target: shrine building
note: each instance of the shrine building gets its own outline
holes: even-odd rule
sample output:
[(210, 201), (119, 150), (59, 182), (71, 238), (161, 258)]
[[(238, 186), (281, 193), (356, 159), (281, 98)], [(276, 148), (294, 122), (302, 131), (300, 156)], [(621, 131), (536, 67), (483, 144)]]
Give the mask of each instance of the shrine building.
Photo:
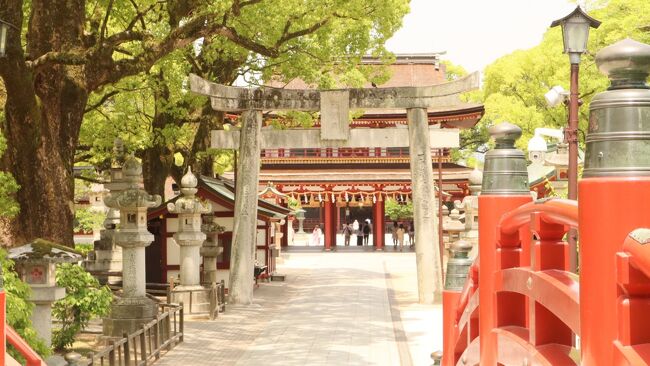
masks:
[[(260, 192), (271, 183), (278, 192), (300, 201), (305, 213), (304, 230), (309, 233), (318, 223), (325, 233), (325, 248), (335, 245), (336, 236), (346, 221), (351, 223), (356, 219), (360, 223), (370, 219), (374, 233), (385, 232), (389, 220), (385, 215), (385, 202), (389, 197), (403, 203), (411, 200), (411, 176), (409, 151), (408, 147), (380, 148), (347, 148), (261, 149)], [(445, 65), (441, 63), (438, 54), (404, 54), (396, 56), (396, 62), (388, 67), (392, 77), (382, 85), (367, 85), (363, 87), (413, 87), (428, 86), (447, 82)], [(457, 164), (452, 161), (449, 149), (431, 149), (435, 180), (442, 179), (442, 190), (448, 194), (442, 201), (460, 200), (469, 194), (468, 179), (471, 169)], [(434, 128), (452, 128), (465, 129), (474, 127), (483, 115), (484, 109), (482, 104), (462, 103), (447, 110), (427, 113), (429, 125)], [(405, 109), (375, 109), (353, 119), (350, 126), (354, 129), (387, 128), (408, 128)], [(272, 81), (271, 86), (292, 89), (303, 89), (311, 87), (300, 80), (293, 80), (284, 86)], [(375, 248), (383, 247), (384, 235), (373, 235)], [(365, 58), (362, 64), (369, 65), (380, 64), (379, 59)], [(287, 205), (287, 197), (277, 196), (276, 203)], [(289, 245), (286, 234), (283, 239), (283, 246)], [(234, 173), (225, 173), (226, 178), (234, 178)], [(318, 120), (313, 128), (321, 127)]]

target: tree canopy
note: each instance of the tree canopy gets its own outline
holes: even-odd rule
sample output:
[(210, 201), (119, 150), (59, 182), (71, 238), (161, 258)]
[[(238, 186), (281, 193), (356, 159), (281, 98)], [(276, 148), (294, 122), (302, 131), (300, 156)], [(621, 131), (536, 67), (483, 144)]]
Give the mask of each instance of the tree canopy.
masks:
[[(519, 125), (523, 131), (523, 136), (518, 143), (518, 147), (525, 149), (536, 127), (546, 127), (559, 128), (567, 125), (568, 112), (561, 106), (553, 108), (548, 107), (543, 95), (556, 84), (562, 86), (565, 90), (569, 90), (570, 70), (568, 56), (562, 53), (563, 48), (561, 28), (548, 29), (539, 45), (527, 50), (520, 50), (500, 58), (485, 69), (482, 89), (469, 95), (470, 99), (484, 103), (485, 107), (485, 116), (473, 131), (464, 132), (463, 143), (468, 150), (473, 151), (483, 146), (489, 139), (486, 127), (502, 121), (508, 121)], [(650, 43), (650, 29), (642, 26), (650, 24), (650, 2), (642, 0), (611, 0), (590, 3), (590, 15), (602, 21), (602, 25), (597, 29), (591, 29), (588, 47), (589, 52), (583, 56), (580, 66), (580, 97), (583, 102), (579, 115), (579, 141), (584, 147), (584, 139), (587, 128), (589, 104), (594, 95), (606, 89), (609, 83), (606, 77), (597, 70), (594, 57), (598, 50), (627, 37), (646, 43)]]
[(1, 168), (12, 173), (21, 188), (16, 195), (22, 209), (4, 236), (10, 243), (42, 237), (61, 242), (72, 243), (73, 207), (73, 166), (77, 161), (104, 165), (113, 138), (120, 135), (143, 159), (146, 185), (159, 192), (161, 177), (173, 172), (174, 163), (204, 165), (211, 169), (214, 160), (224, 156), (223, 152), (208, 151), (208, 132), (222, 123), (224, 115), (211, 111), (206, 99), (188, 95), (185, 77), (190, 72), (227, 85), (240, 77), (251, 83), (258, 83), (272, 76), (287, 80), (297, 77), (314, 84), (326, 86), (338, 81), (359, 82), (365, 77), (363, 69), (355, 67), (363, 55), (370, 53), (379, 57), (390, 57), (382, 45), (399, 26), (408, 9), (408, 0), (232, 0), (215, 2), (196, 0), (157, 1), (109, 0), (82, 1), (56, 0), (0, 0), (0, 18), (16, 26), (20, 31), (10, 30), (7, 40), (7, 57), (0, 59), (0, 76), (7, 93), (1, 130), (7, 138), (7, 152)]

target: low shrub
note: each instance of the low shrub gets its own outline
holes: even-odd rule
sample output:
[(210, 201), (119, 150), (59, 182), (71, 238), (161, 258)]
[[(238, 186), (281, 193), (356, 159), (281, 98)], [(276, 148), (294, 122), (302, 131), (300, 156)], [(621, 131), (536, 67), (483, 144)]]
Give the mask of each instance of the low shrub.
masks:
[(107, 286), (101, 286), (95, 277), (76, 264), (62, 264), (57, 267), (56, 280), (57, 285), (66, 289), (66, 296), (53, 304), (53, 316), (61, 322), (61, 328), (54, 330), (52, 343), (54, 350), (62, 350), (73, 344), (76, 334), (86, 328), (91, 319), (105, 316), (109, 313), (113, 295)]

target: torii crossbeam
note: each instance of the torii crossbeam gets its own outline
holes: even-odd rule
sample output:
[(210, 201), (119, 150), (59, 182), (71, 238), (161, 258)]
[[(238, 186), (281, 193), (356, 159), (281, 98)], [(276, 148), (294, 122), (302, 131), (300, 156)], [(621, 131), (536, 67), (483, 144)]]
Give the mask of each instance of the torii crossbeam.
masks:
[[(372, 147), (410, 147), (410, 157), (416, 237), (416, 260), (420, 303), (433, 303), (435, 298), (440, 298), (442, 290), (442, 271), (439, 252), (437, 248), (438, 234), (435, 208), (431, 148), (453, 148), (459, 145), (458, 130), (445, 130), (429, 127), (427, 111), (446, 111), (468, 107), (460, 99), (460, 94), (479, 87), (479, 73), (474, 73), (461, 79), (443, 84), (423, 87), (366, 88), (330, 90), (262, 88), (247, 88), (227, 86), (207, 81), (195, 75), (190, 74), (190, 85), (193, 92), (210, 97), (212, 108), (221, 111), (242, 111), (241, 131), (213, 131), (211, 147), (216, 148), (238, 148), (240, 152), (231, 256), (229, 296), (232, 303), (251, 303), (253, 299), (253, 254), (256, 241), (256, 207), (261, 148)], [(359, 131), (349, 128), (349, 109), (379, 109), (398, 108), (407, 110), (408, 128), (387, 128)], [(262, 110), (271, 111), (289, 110), (320, 111), (321, 131), (315, 129), (281, 130), (262, 130)]]

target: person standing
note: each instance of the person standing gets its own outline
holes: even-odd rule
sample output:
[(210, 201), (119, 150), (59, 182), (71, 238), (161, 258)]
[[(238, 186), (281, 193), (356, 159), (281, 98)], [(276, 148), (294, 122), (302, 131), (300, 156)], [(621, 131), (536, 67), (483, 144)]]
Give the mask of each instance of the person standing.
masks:
[(367, 218), (366, 222), (363, 227), (363, 245), (366, 246), (368, 245), (369, 241), (369, 236), (372, 230), (371, 227), (371, 225), (368, 219)]
[(352, 228), (349, 222), (346, 222), (346, 224), (344, 224), (343, 230), (344, 240), (344, 244), (345, 246), (349, 246), (350, 244), (350, 238), (352, 234)]
[(312, 239), (311, 241), (314, 246), (320, 246), (320, 242), (321, 232), (320, 225), (317, 224), (314, 228), (312, 234)]
[(359, 247), (363, 245), (363, 227), (366, 225), (361, 224), (356, 231), (355, 229), (354, 232), (354, 233), (357, 237), (357, 246)]
[(408, 231), (409, 239), (409, 243), (410, 247), (413, 247), (415, 243), (415, 234), (414, 221), (411, 221), (409, 224)]
[(397, 238), (398, 222), (396, 221), (394, 221), (391, 230), (393, 244), (394, 250), (396, 250), (398, 242)]
[(403, 251), (404, 237), (405, 229), (403, 225), (404, 224), (399, 224), (399, 226), (397, 230), (397, 240), (399, 245), (400, 251), (401, 252)]

